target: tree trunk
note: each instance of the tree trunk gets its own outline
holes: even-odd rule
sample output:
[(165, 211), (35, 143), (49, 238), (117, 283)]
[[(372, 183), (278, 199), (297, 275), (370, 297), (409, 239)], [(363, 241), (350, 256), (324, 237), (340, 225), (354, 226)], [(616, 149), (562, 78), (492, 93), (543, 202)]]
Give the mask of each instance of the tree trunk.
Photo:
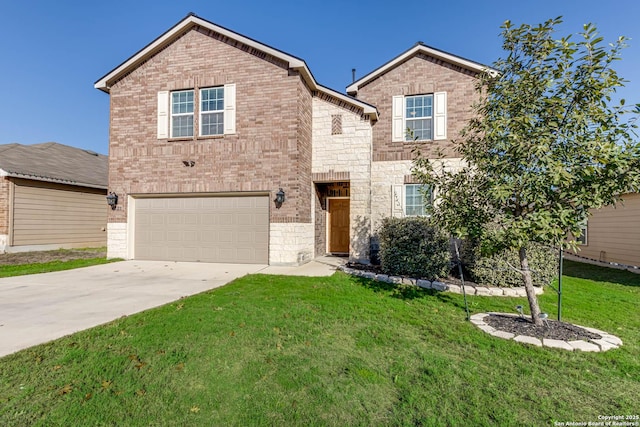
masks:
[(525, 247), (521, 247), (519, 251), (520, 264), (521, 268), (521, 273), (525, 287), (526, 292), (528, 299), (532, 320), (535, 325), (543, 326), (542, 320), (540, 317), (540, 310), (536, 294), (534, 288), (531, 273), (531, 269), (530, 271)]

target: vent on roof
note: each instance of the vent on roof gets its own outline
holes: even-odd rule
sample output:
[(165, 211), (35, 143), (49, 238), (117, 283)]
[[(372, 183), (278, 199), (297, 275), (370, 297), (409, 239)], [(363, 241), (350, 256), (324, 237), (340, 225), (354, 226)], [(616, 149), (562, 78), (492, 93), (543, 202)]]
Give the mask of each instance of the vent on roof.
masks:
[(94, 156), (98, 156), (100, 155), (96, 152), (91, 150), (83, 150), (87, 153)]

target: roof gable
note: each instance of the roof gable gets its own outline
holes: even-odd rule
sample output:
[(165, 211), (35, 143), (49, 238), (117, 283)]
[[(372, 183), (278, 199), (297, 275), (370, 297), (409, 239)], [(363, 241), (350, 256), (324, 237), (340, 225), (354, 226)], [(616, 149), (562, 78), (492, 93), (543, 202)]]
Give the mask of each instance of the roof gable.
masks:
[(13, 144), (0, 145), (0, 175), (42, 181), (55, 182), (86, 187), (106, 189), (108, 184), (108, 157), (88, 150), (81, 149), (52, 142), (31, 145)]
[(420, 53), (452, 64), (476, 73), (489, 72), (495, 72), (497, 71), (485, 65), (434, 48), (426, 45), (421, 42), (419, 42), (411, 48), (354, 82), (345, 89), (349, 95), (356, 96), (360, 88), (366, 85), (380, 76), (397, 67)]
[(298, 71), (311, 90), (324, 92), (341, 100), (362, 109), (364, 114), (369, 116), (373, 120), (377, 120), (378, 116), (377, 109), (373, 106), (346, 95), (320, 85), (316, 81), (304, 60), (247, 37), (199, 17), (192, 12), (182, 20), (128, 59), (95, 82), (94, 87), (108, 93), (112, 84), (138, 67), (151, 57), (182, 36), (185, 32), (197, 27), (212, 31), (239, 42), (250, 48), (255, 49), (282, 61), (287, 64), (289, 68)]

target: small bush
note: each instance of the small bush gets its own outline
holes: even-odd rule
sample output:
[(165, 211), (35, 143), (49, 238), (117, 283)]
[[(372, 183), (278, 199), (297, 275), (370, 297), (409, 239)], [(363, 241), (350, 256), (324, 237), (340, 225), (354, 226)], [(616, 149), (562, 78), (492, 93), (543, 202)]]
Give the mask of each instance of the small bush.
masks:
[[(461, 254), (462, 262), (472, 281), (483, 286), (516, 287), (523, 286), (521, 273), (515, 269), (521, 268), (518, 251), (506, 250), (488, 257), (480, 255), (479, 246), (467, 240), (463, 241)], [(536, 243), (531, 242), (526, 248), (529, 266), (532, 271), (533, 286), (540, 286), (549, 285), (558, 273), (558, 250)]]
[(431, 225), (427, 218), (419, 217), (409, 217), (405, 218), (384, 218), (378, 232), (379, 242), (379, 255), (382, 270), (387, 274), (398, 275), (404, 275), (419, 278), (434, 279), (448, 275), (450, 264), (449, 239), (442, 231)]

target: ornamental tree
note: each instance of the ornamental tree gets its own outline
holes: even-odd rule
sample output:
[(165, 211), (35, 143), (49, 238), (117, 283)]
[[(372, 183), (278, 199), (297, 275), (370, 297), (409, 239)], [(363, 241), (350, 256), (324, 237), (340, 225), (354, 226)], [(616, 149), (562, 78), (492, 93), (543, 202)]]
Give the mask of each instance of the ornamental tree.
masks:
[(589, 210), (616, 203), (622, 194), (637, 190), (640, 182), (640, 146), (634, 129), (640, 106), (627, 106), (623, 99), (615, 100), (616, 90), (626, 83), (612, 67), (627, 42), (623, 36), (607, 46), (592, 24), (586, 24), (580, 34), (554, 39), (555, 28), (563, 21), (558, 17), (537, 26), (525, 25), (514, 27), (508, 20), (501, 26), (505, 57), (498, 60), (479, 77), (477, 85), (479, 100), (474, 106), (475, 117), (469, 122), (455, 146), (465, 165), (455, 170), (444, 168), (444, 163), (424, 158), (417, 149), (413, 172), (422, 182), (436, 186), (437, 200), (432, 209), (433, 220), (457, 237), (478, 239), (484, 253), (494, 253), (505, 248), (519, 252), (520, 266), (513, 266), (520, 271), (527, 294), (533, 322), (541, 326), (540, 309), (534, 290), (525, 246), (529, 241), (575, 249), (577, 243), (567, 236), (579, 236)]

